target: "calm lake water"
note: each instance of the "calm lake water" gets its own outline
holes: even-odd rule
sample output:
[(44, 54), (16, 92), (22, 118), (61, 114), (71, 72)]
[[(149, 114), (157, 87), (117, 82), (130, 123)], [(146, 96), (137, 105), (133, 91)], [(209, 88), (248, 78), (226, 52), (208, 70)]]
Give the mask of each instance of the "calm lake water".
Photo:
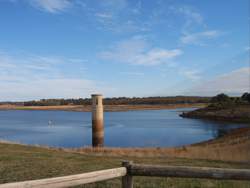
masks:
[[(140, 111), (118, 112), (107, 112), (104, 114), (105, 120), (105, 145), (116, 147), (154, 147), (179, 146), (198, 142), (218, 137), (231, 129), (245, 126), (241, 124), (226, 123), (209, 121), (204, 120), (190, 119), (179, 117), (180, 112), (192, 109), (171, 109), (169, 110), (156, 110)], [(0, 139), (30, 144), (35, 144), (60, 147), (82, 147), (91, 145), (91, 113), (87, 112), (48, 111), (0, 111)]]

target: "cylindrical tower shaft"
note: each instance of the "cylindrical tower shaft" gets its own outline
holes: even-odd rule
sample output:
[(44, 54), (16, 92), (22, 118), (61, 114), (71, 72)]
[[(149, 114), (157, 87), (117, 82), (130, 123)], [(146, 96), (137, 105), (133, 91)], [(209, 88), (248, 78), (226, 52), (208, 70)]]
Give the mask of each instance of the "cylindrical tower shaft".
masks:
[(104, 135), (103, 118), (103, 106), (102, 102), (103, 98), (102, 95), (98, 94), (93, 94), (92, 97), (92, 146), (95, 147), (103, 147), (104, 145)]

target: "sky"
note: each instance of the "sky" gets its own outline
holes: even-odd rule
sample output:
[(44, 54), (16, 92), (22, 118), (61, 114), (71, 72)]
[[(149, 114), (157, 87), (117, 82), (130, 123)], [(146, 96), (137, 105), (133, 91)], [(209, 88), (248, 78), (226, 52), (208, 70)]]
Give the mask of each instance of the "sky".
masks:
[(187, 95), (212, 96), (222, 92), (231, 95), (240, 95), (245, 92), (250, 92), (250, 46), (250, 31), (249, 0), (148, 0), (0, 0), (0, 101), (18, 101), (35, 100), (45, 98), (82, 98), (89, 97), (93, 93), (101, 93), (106, 97), (137, 97)]

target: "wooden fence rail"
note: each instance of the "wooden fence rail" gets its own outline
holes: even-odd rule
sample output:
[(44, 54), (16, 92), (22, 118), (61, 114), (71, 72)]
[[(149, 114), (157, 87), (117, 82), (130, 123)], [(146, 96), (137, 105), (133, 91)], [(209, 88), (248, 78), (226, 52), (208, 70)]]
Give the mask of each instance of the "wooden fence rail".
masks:
[(250, 180), (250, 170), (238, 169), (226, 169), (216, 168), (200, 167), (196, 167), (174, 166), (169, 166), (161, 167), (163, 166), (143, 165), (132, 165), (131, 167), (130, 174), (133, 176), (147, 176), (166, 177), (170, 177), (191, 178), (200, 178), (224, 180)]
[(80, 174), (61, 177), (52, 178), (36, 180), (26, 181), (22, 182), (10, 183), (0, 185), (0, 188), (62, 188), (69, 187), (91, 183), (107, 180), (113, 179), (119, 177), (125, 176), (127, 173), (127, 169), (124, 167), (120, 167), (122, 168), (117, 168), (105, 170), (103, 170), (87, 173)]
[(69, 187), (91, 183), (108, 180), (120, 177), (122, 177), (122, 188), (133, 188), (133, 176), (143, 176), (166, 177), (193, 178), (221, 179), (232, 180), (245, 180), (250, 181), (250, 170), (246, 169), (228, 169), (218, 168), (198, 167), (176, 166), (142, 165), (138, 164), (134, 164), (131, 162), (123, 162), (122, 165), (123, 167), (105, 170), (103, 170), (87, 173), (75, 175), (53, 178), (43, 179), (12, 183), (2, 184), (1, 183), (0, 188), (34, 188), (32, 187), (41, 188), (60, 188)]

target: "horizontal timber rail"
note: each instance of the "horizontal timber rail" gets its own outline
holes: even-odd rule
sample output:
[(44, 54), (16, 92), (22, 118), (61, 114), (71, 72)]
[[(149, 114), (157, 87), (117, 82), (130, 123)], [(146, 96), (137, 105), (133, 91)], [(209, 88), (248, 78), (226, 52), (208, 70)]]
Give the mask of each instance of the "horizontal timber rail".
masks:
[(199, 178), (225, 180), (250, 180), (250, 170), (244, 169), (227, 169), (217, 168), (201, 167), (197, 167), (175, 166), (165, 166), (145, 165), (131, 165), (130, 172), (131, 176), (145, 176), (166, 177), (170, 177), (191, 178)]
[(1, 183), (0, 188), (34, 188), (32, 187), (41, 188), (58, 188), (69, 187), (102, 181), (108, 180), (120, 177), (122, 177), (122, 188), (133, 188), (133, 176), (141, 176), (164, 177), (192, 178), (200, 178), (224, 180), (245, 180), (250, 181), (250, 170), (246, 169), (228, 169), (220, 168), (198, 167), (176, 166), (143, 165), (138, 164), (134, 164), (131, 162), (123, 162), (122, 167), (113, 169), (103, 170), (87, 173), (54, 178), (43, 179), (12, 183), (2, 184)]
[(127, 173), (127, 169), (124, 167), (120, 167), (122, 168), (117, 168), (105, 170), (102, 170), (93, 172), (67, 176), (61, 177), (52, 178), (36, 180), (27, 181), (14, 183), (9, 183), (0, 185), (0, 188), (59, 188), (70, 187), (80, 185), (97, 182), (107, 180), (113, 179), (119, 177), (125, 176)]

